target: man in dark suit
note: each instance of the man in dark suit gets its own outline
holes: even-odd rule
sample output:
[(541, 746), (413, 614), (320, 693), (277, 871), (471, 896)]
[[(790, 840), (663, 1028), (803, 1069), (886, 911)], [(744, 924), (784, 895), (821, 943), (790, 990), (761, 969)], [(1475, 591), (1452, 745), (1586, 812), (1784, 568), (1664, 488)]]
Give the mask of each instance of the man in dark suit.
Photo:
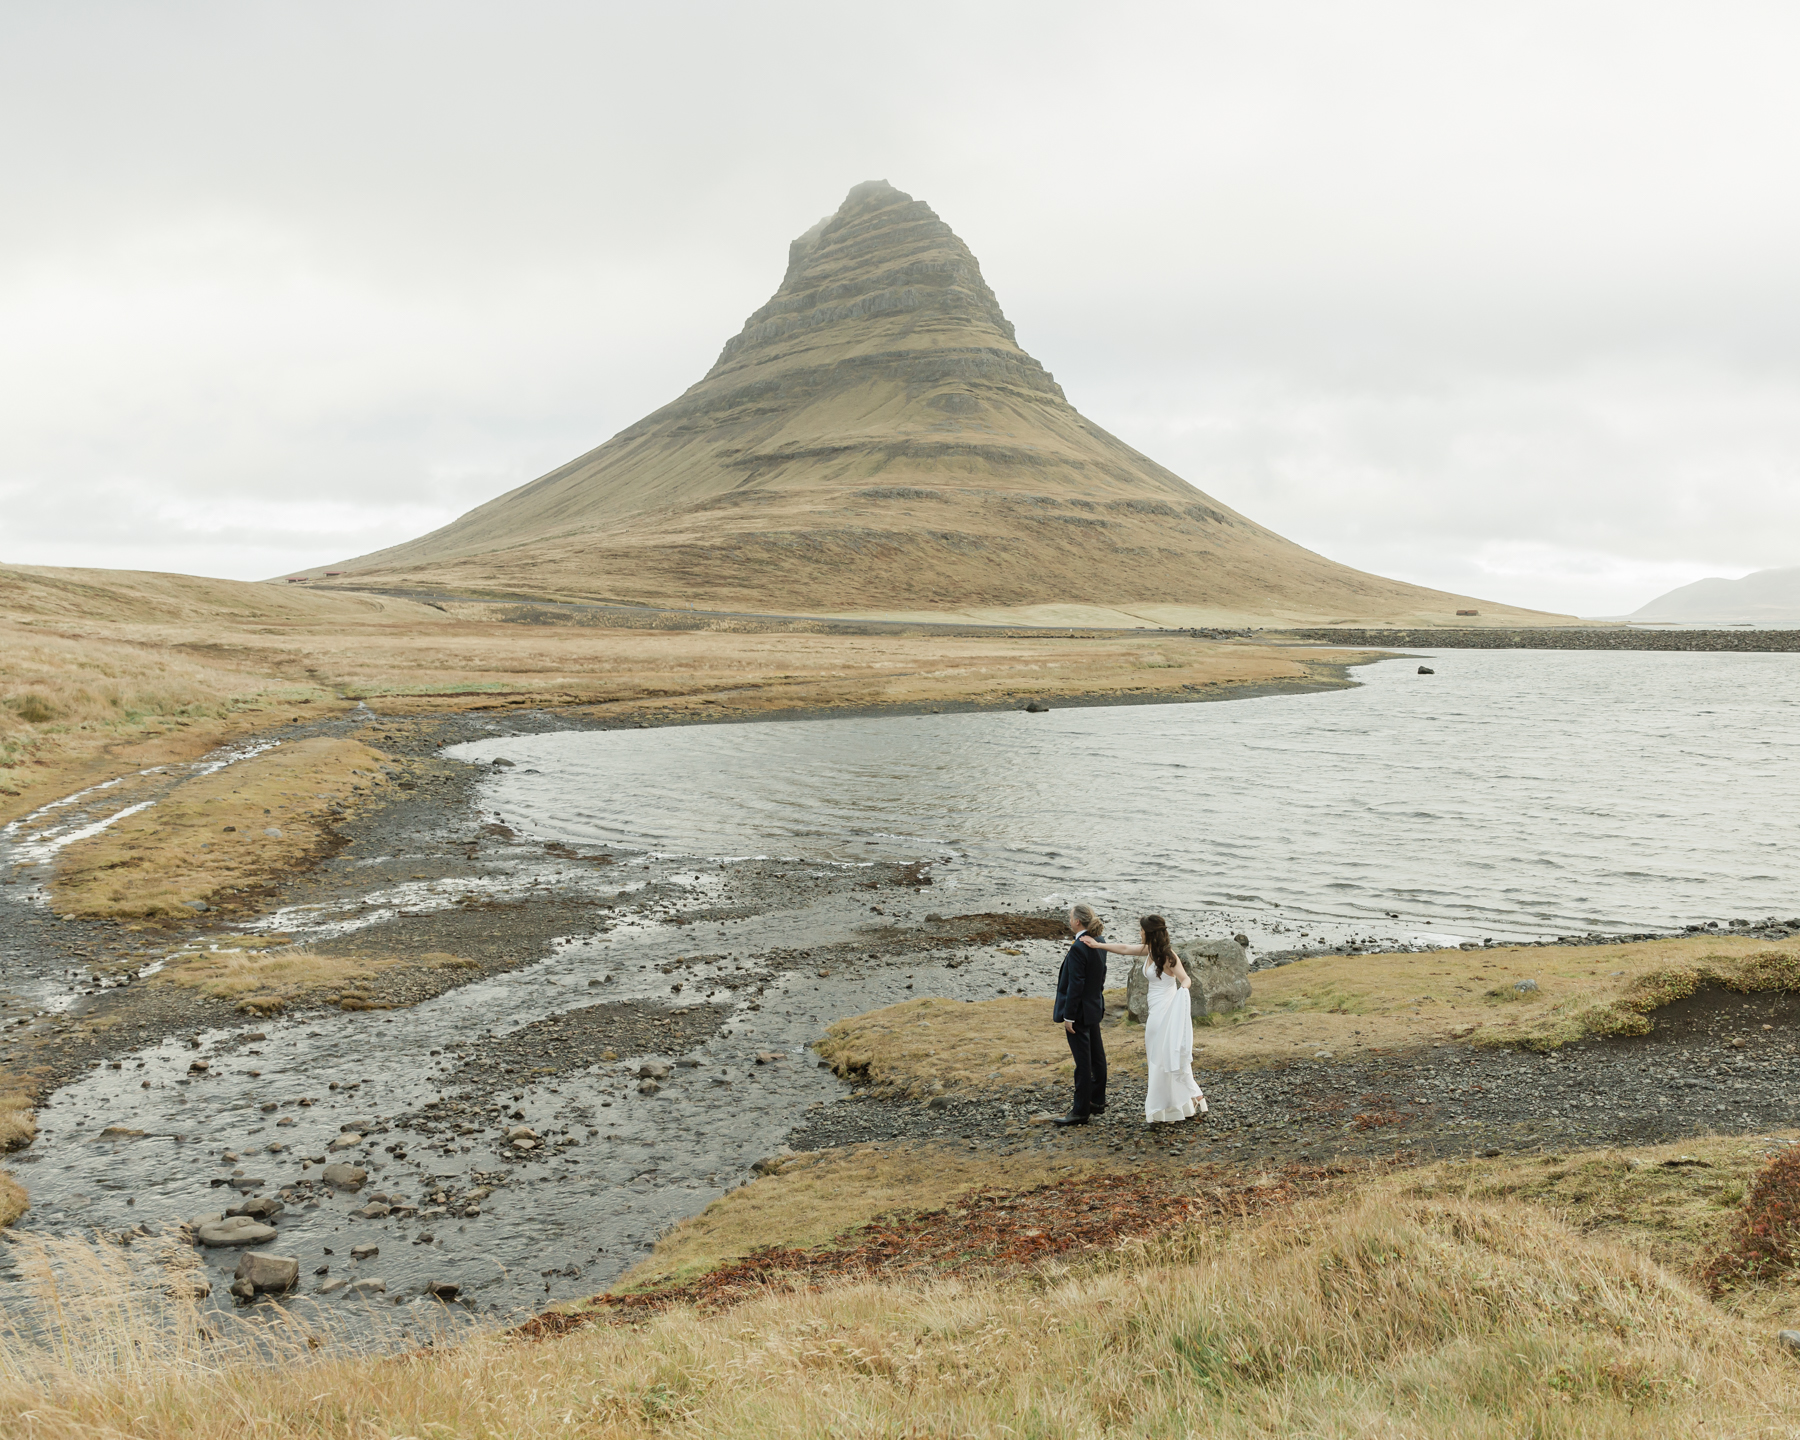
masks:
[(1107, 953), (1080, 943), (1084, 933), (1100, 939), (1104, 925), (1091, 907), (1082, 903), (1070, 909), (1068, 926), (1075, 938), (1060, 968), (1053, 1018), (1063, 1025), (1074, 1062), (1074, 1092), (1070, 1112), (1054, 1120), (1055, 1125), (1085, 1125), (1091, 1116), (1106, 1109), (1107, 1062), (1100, 1027), (1105, 1011), (1103, 994), (1107, 968)]

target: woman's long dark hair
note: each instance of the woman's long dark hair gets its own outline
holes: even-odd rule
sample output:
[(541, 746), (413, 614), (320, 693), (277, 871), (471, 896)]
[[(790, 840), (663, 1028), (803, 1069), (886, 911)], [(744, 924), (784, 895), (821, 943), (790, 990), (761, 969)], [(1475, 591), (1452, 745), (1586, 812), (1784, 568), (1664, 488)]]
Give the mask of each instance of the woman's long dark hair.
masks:
[(1143, 936), (1155, 965), (1157, 975), (1161, 977), (1178, 963), (1178, 957), (1173, 949), (1164, 917), (1154, 914), (1141, 917), (1139, 922)]

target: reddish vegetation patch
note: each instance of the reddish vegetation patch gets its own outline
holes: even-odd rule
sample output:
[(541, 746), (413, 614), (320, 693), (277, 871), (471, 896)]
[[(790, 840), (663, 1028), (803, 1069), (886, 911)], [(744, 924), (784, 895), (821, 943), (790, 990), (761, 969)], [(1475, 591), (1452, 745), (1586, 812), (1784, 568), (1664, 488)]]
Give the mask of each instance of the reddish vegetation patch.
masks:
[(590, 1312), (542, 1315), (510, 1332), (525, 1339), (551, 1338), (593, 1320), (629, 1321), (678, 1303), (716, 1310), (753, 1298), (772, 1289), (815, 1288), (833, 1280), (938, 1278), (978, 1271), (988, 1273), (1022, 1269), (1043, 1261), (1089, 1255), (1184, 1224), (1244, 1219), (1322, 1191), (1336, 1170), (1291, 1166), (1255, 1185), (1220, 1167), (1090, 1177), (1019, 1192), (980, 1190), (944, 1210), (887, 1215), (848, 1233), (837, 1247), (803, 1250), (773, 1246), (687, 1282), (621, 1295), (597, 1295)]
[(1721, 1250), (1702, 1268), (1702, 1276), (1715, 1296), (1740, 1284), (1754, 1283), (1795, 1267), (1800, 1260), (1800, 1149), (1790, 1149), (1767, 1163), (1753, 1182), (1731, 1236)]
[(1069, 932), (1064, 919), (1026, 916), (997, 912), (986, 912), (951, 917), (941, 924), (958, 927), (956, 936), (942, 938), (940, 944), (993, 944), (1003, 940), (1050, 939), (1069, 939)]

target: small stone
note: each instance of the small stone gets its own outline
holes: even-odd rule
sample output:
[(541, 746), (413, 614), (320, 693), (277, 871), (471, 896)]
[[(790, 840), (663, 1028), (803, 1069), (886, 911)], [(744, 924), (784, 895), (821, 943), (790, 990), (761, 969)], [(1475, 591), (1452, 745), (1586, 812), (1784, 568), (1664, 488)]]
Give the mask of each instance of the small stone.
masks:
[(391, 1212), (391, 1207), (383, 1203), (371, 1202), (359, 1210), (352, 1212), (354, 1218), (369, 1219), (378, 1219), (387, 1217)]
[(1497, 1158), (1503, 1153), (1500, 1149), (1491, 1147), (1480, 1151), (1482, 1158)]
[(659, 1080), (668, 1078), (671, 1072), (670, 1065), (663, 1062), (651, 1061), (641, 1064), (637, 1072), (638, 1078), (654, 1079)]
[(353, 1281), (349, 1287), (352, 1293), (365, 1295), (386, 1292), (385, 1280), (375, 1278), (365, 1278)]
[(454, 1302), (459, 1296), (460, 1288), (458, 1284), (432, 1281), (425, 1285), (425, 1294), (446, 1303)]
[(293, 1288), (299, 1281), (299, 1262), (296, 1258), (276, 1256), (260, 1252), (246, 1252), (241, 1257), (235, 1273), (233, 1291), (236, 1295), (238, 1282), (247, 1281), (255, 1291), (279, 1293)]
[(523, 1139), (536, 1141), (539, 1137), (536, 1132), (528, 1126), (518, 1125), (513, 1127), (506, 1132), (505, 1139), (510, 1142)]
[(244, 1043), (258, 1043), (267, 1041), (267, 1035), (263, 1032), (251, 1032), (241, 1037)]
[(274, 1226), (263, 1223), (249, 1216), (235, 1216), (204, 1222), (197, 1227), (198, 1242), (203, 1246), (218, 1248), (259, 1244), (275, 1238), (278, 1232)]
[(753, 1172), (759, 1175), (779, 1174), (785, 1157), (778, 1155), (761, 1158), (752, 1164), (751, 1168)]
[(511, 1142), (515, 1149), (522, 1151), (530, 1151), (538, 1147), (538, 1141), (531, 1139), (521, 1138)]
[(318, 1293), (322, 1295), (330, 1295), (347, 1288), (349, 1282), (342, 1278), (328, 1280), (319, 1287)]
[(1430, 667), (1421, 665), (1417, 669), (1417, 673), (1421, 675), (1430, 675), (1435, 674), (1435, 670)]
[(1529, 993), (1535, 993), (1540, 989), (1537, 981), (1530, 979), (1523, 979), (1516, 982), (1513, 988), (1517, 992), (1522, 994)]
[(639, 1082), (637, 1089), (640, 1094), (653, 1095), (658, 1094), (662, 1086), (652, 1079), (644, 1079)]
[(283, 833), (281, 829), (277, 827), (265, 827), (263, 834), (269, 838), (279, 839), (283, 838)]
[(1049, 708), (1036, 700), (1032, 700), (1022, 707), (1025, 713), (1037, 714), (1048, 713)]
[(325, 1165), (321, 1173), (323, 1183), (335, 1189), (353, 1190), (360, 1189), (367, 1179), (367, 1171), (363, 1168), (339, 1162)]
[(280, 1199), (260, 1196), (233, 1207), (229, 1207), (224, 1213), (226, 1217), (247, 1216), (259, 1220), (268, 1220), (282, 1213), (285, 1207)]
[(766, 1051), (757, 1053), (755, 1061), (758, 1065), (777, 1063), (784, 1061), (788, 1058), (785, 1053), (776, 1051)]
[(342, 1133), (331, 1141), (327, 1149), (335, 1151), (354, 1148), (362, 1143), (363, 1138), (361, 1134), (351, 1131)]
[(351, 1256), (353, 1260), (362, 1260), (375, 1257), (379, 1254), (379, 1246), (373, 1242), (351, 1247)]
[(1783, 1330), (1777, 1333), (1777, 1343), (1784, 1349), (1790, 1352), (1800, 1352), (1800, 1331), (1790, 1330)]
[(952, 1103), (948, 1096), (937, 1095), (930, 1098), (927, 1102), (926, 1108), (935, 1111), (947, 1110)]
[(141, 1137), (145, 1135), (145, 1131), (121, 1125), (113, 1125), (108, 1127), (101, 1132), (100, 1138), (116, 1140)]

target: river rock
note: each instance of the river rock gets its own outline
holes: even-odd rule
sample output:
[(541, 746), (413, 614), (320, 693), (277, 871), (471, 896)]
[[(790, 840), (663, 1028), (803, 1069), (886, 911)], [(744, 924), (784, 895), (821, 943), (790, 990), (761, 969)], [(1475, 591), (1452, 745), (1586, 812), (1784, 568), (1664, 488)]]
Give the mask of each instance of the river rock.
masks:
[(344, 1132), (331, 1141), (328, 1150), (337, 1151), (355, 1148), (362, 1143), (363, 1137), (359, 1132)]
[(342, 1278), (327, 1281), (319, 1287), (318, 1294), (323, 1295), (330, 1295), (347, 1288), (349, 1282)]
[(116, 1140), (143, 1137), (147, 1132), (121, 1125), (113, 1125), (103, 1129), (99, 1138)]
[[(1192, 981), (1190, 992), (1190, 1013), (1195, 1022), (1204, 1022), (1214, 1015), (1240, 1010), (1251, 996), (1247, 949), (1234, 938), (1203, 942), (1178, 950)], [(1134, 957), (1127, 985), (1127, 1014), (1140, 1025), (1147, 1020), (1149, 983), (1141, 959)]]
[(352, 1190), (360, 1189), (367, 1180), (367, 1172), (364, 1168), (339, 1162), (325, 1165), (321, 1173), (323, 1183), (335, 1189)]
[(391, 1212), (391, 1207), (386, 1204), (372, 1201), (361, 1209), (350, 1213), (356, 1218), (367, 1219), (377, 1219), (387, 1217)]
[(460, 1285), (453, 1283), (430, 1281), (424, 1286), (424, 1293), (446, 1303), (456, 1301), (460, 1292)]
[(351, 1254), (353, 1260), (361, 1260), (376, 1257), (379, 1253), (379, 1245), (372, 1243), (367, 1243), (352, 1247)]
[(529, 1140), (536, 1141), (539, 1137), (533, 1128), (525, 1125), (516, 1125), (507, 1131), (505, 1137), (507, 1141)]
[(259, 1220), (268, 1220), (283, 1212), (285, 1207), (281, 1201), (272, 1197), (260, 1196), (228, 1208), (223, 1212), (226, 1218), (246, 1216)]
[(232, 1216), (220, 1220), (203, 1222), (196, 1228), (200, 1245), (211, 1247), (223, 1247), (258, 1244), (277, 1237), (277, 1229), (248, 1216)]
[(671, 1073), (671, 1066), (665, 1062), (653, 1061), (648, 1061), (639, 1066), (637, 1073), (638, 1078), (660, 1080), (668, 1078)]
[(646, 1078), (639, 1081), (637, 1089), (640, 1094), (653, 1095), (659, 1093), (661, 1086), (655, 1079)]
[(353, 1294), (365, 1295), (386, 1293), (386, 1285), (384, 1280), (371, 1277), (357, 1280), (351, 1283), (349, 1288)]
[(1430, 667), (1420, 665), (1417, 669), (1417, 673), (1421, 675), (1431, 675), (1435, 674), (1435, 670)]
[(1022, 708), (1027, 713), (1036, 714), (1047, 713), (1050, 708), (1033, 699)]
[(1792, 1353), (1800, 1352), (1800, 1331), (1790, 1330), (1781, 1330), (1777, 1336), (1777, 1343), (1784, 1349)]
[(237, 1293), (237, 1281), (247, 1281), (254, 1292), (284, 1293), (299, 1283), (299, 1263), (296, 1258), (277, 1256), (262, 1252), (246, 1252), (241, 1257), (234, 1275), (233, 1294)]

